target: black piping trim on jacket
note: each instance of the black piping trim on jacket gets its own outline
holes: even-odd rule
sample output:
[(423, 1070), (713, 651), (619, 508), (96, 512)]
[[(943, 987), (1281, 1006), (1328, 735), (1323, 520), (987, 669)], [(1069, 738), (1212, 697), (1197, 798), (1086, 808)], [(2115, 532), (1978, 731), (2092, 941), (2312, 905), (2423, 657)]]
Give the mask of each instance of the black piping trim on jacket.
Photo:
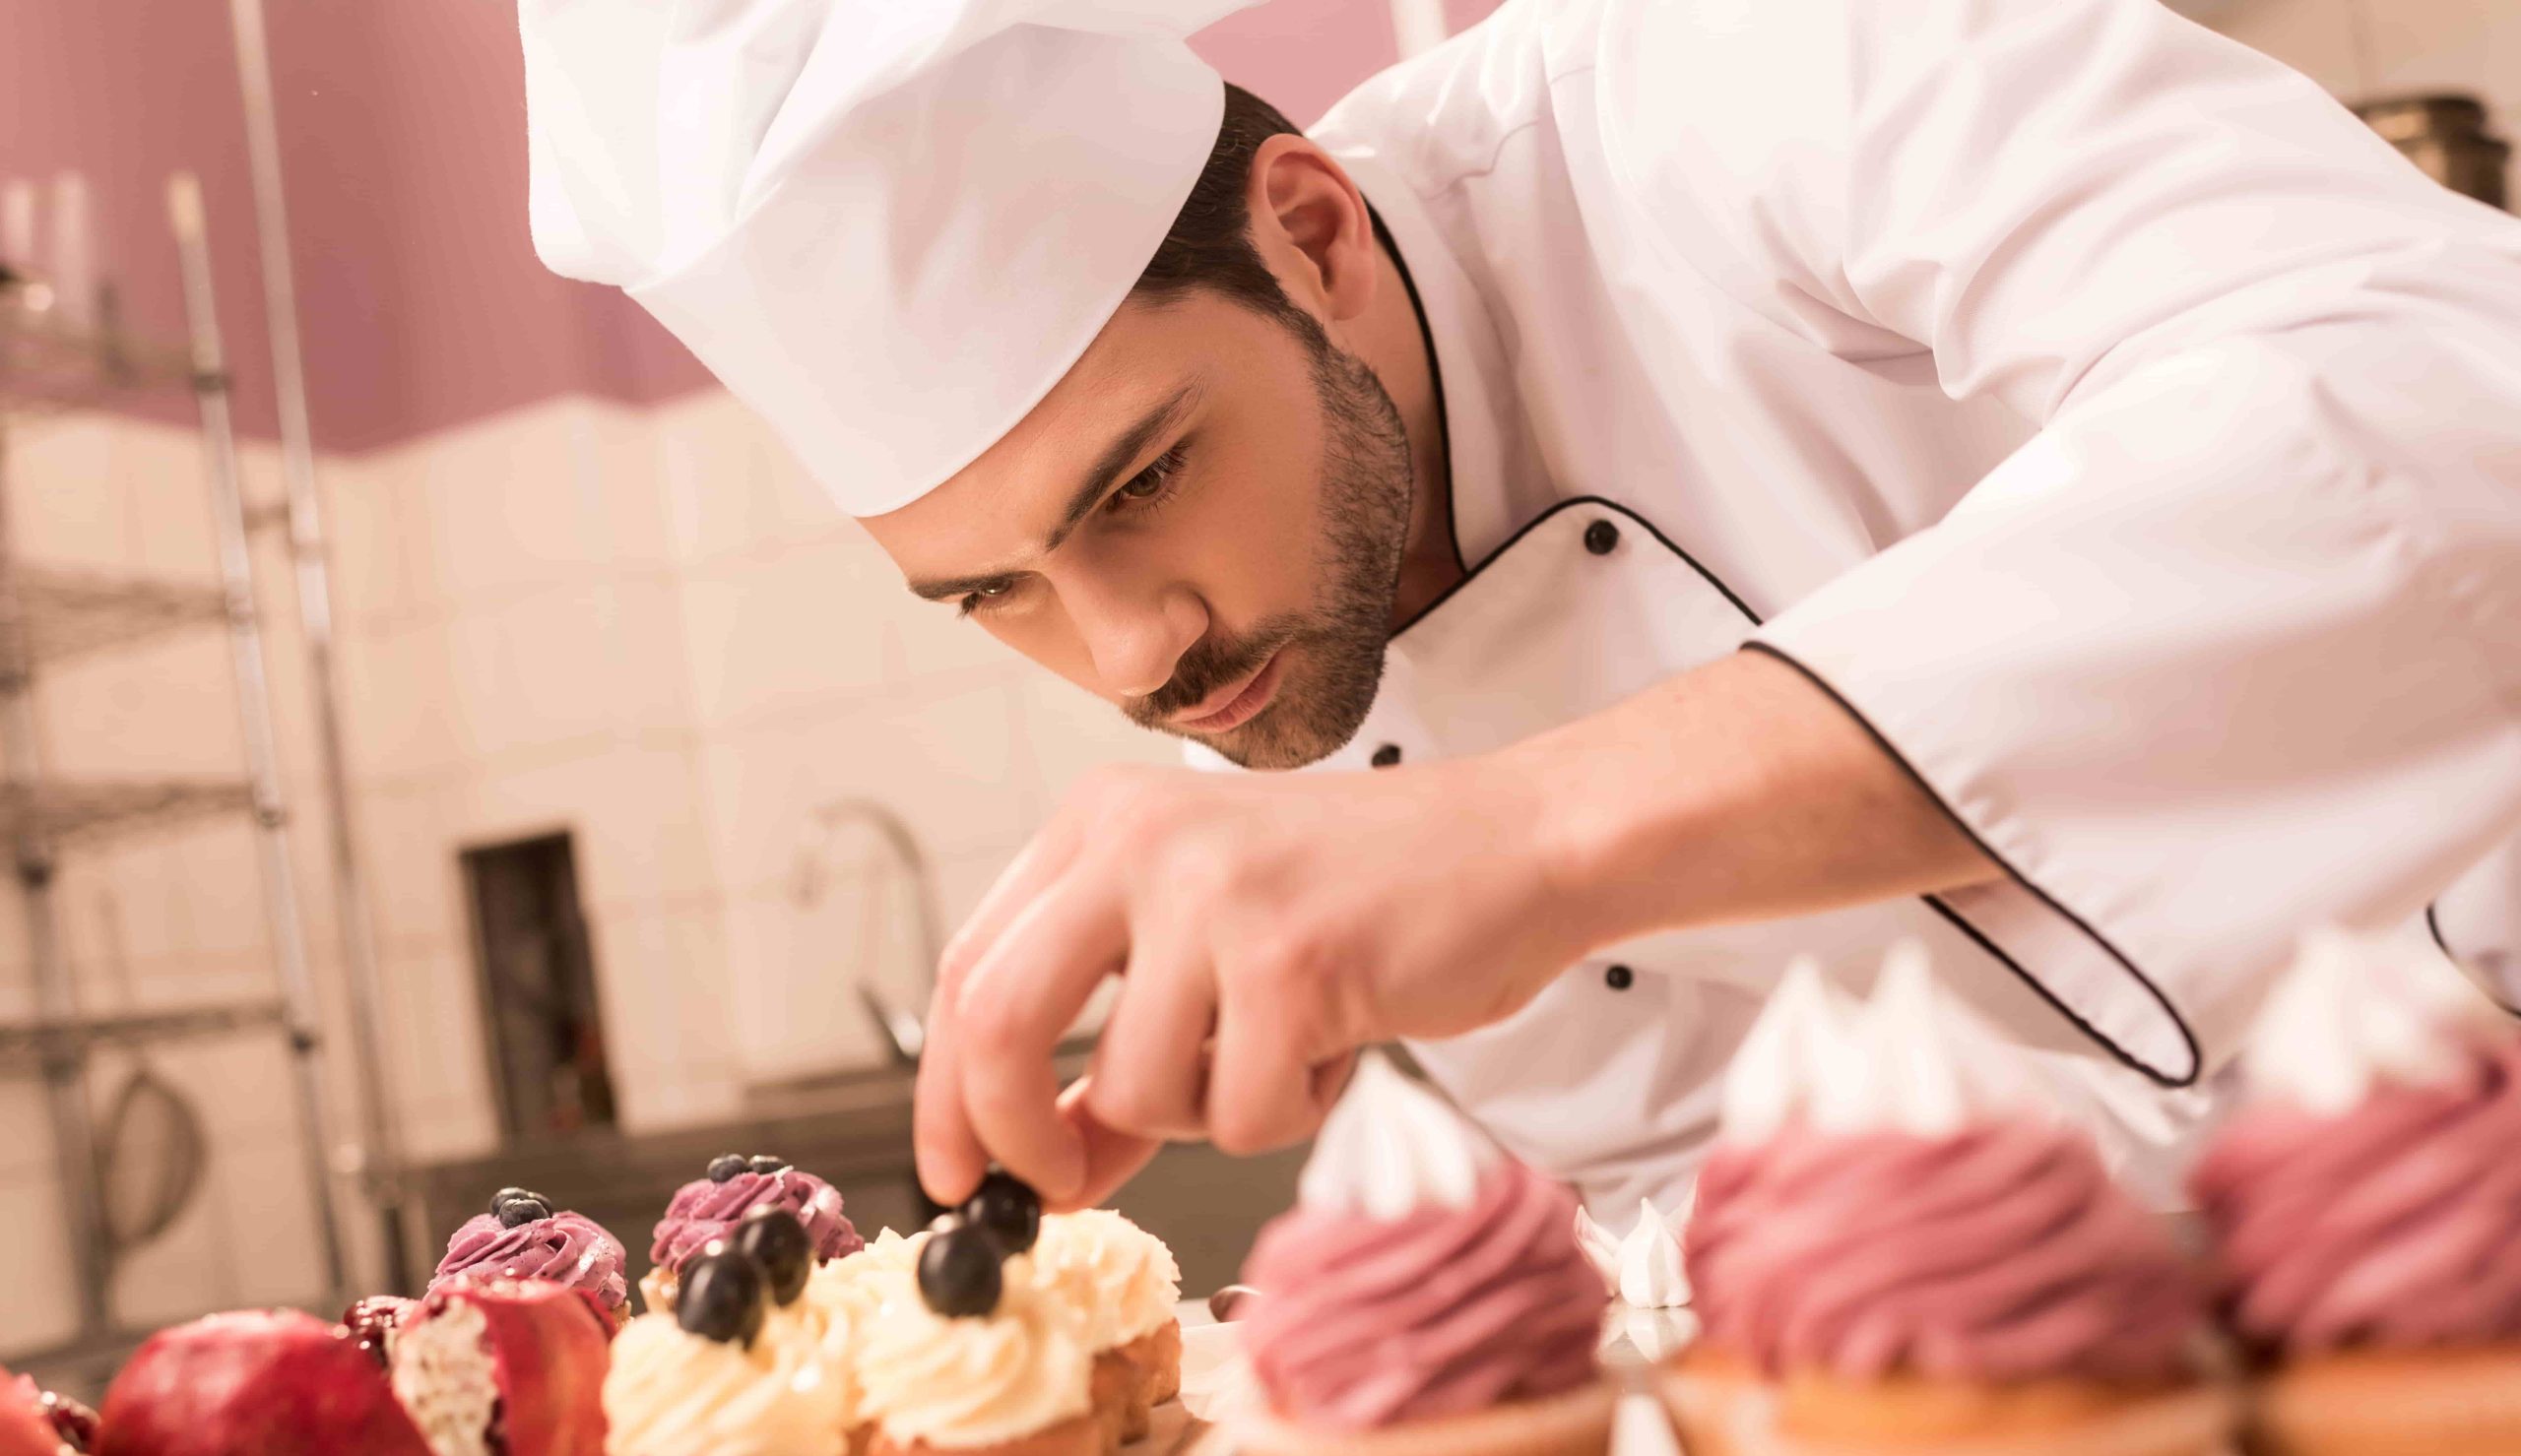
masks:
[[(1810, 668), (1767, 643), (1746, 642), (1742, 650), (1761, 652), (1796, 670), (1840, 706), (1945, 813), (1978, 849), (2014, 882), (2092, 940), (2134, 979), (2169, 1017), (2187, 1049), (2191, 1065), (2186, 1075), (2175, 1077), (2154, 1067), (2109, 1038), (2055, 995), (2033, 974), (1942, 899), (1932, 895), (1920, 897), (1926, 905), (2010, 971), (2062, 1017), (2124, 1065), (2165, 1088), (2193, 1086), (2202, 1072), (2202, 1055), (2192, 1030), (2161, 989), (2116, 946), (1997, 855), (1949, 805), (1918, 771), (1854, 706)], [(1532, 533), (1562, 514), (1579, 508), (1611, 512), (1636, 525), (1715, 590), (1756, 628), (1765, 620), (1735, 592), (1651, 522), (1629, 507), (1600, 496), (1584, 495), (1561, 500), (1527, 522), (1394, 633), (1394, 638), (1420, 625)]]
[(2192, 1067), (2184, 1076), (2172, 1077), (2132, 1054), (2076, 1013), (1936, 895), (1921, 896), (1927, 904), (2017, 973), (2043, 999), (2080, 1030), (2106, 1048), (2119, 1061), (2165, 1087), (2179, 1088), (2195, 1084), (2202, 1069), (2202, 1054), (2192, 1031), (2165, 993), (2122, 952), (2092, 925), (2036, 885), (1990, 847), (1949, 804), (1918, 770), (1859, 710), (1811, 668), (1771, 644), (1755, 641), (1744, 644), (1744, 650), (1760, 653), (1792, 668), (1837, 703), (1934, 802), (1973, 845), (2019, 886), (2089, 938), (2126, 971), (2170, 1018), (2188, 1051)]
[[(2424, 920), (2432, 940), (2445, 957), (2466, 974), (2469, 963), (2454, 950), (2441, 926), (2438, 917), (2438, 902), (2427, 904), (2424, 914)], [(2516, 1006), (2505, 1000), (2496, 988), (2486, 983), (2484, 978), (2472, 975), (2467, 978), (2478, 986), (2501, 1009), (2510, 1015), (2521, 1018), (2521, 1006)]]
[(1647, 519), (1622, 504), (1599, 496), (1580, 495), (1555, 503), (1519, 528), (1456, 581), (1406, 621), (1391, 635), (1395, 637), (1418, 626), (1531, 534), (1561, 514), (1581, 508), (1604, 509), (1623, 517), (1640, 528), (1689, 567), (1756, 626), (1763, 620), (1739, 596)]

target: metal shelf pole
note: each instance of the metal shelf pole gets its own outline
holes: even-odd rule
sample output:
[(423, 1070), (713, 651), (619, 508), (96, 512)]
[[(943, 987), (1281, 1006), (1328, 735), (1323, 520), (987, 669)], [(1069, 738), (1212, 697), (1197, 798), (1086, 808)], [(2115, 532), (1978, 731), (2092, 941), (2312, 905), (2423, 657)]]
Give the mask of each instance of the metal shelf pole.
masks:
[(266, 905), (286, 1012), (310, 1194), (313, 1198), (327, 1304), (347, 1305), (349, 1282), (331, 1163), (333, 1142), (323, 1078), (320, 1008), (308, 959), (289, 839), (286, 807), (252, 579), (251, 545), (244, 513), (226, 374), (198, 183), (187, 173), (169, 183), (169, 208), (179, 246), (194, 368), (194, 390), (199, 402), (244, 748), (248, 762)]
[(399, 1134), (384, 1072), (385, 1028), (375, 940), (352, 817), (350, 782), (339, 710), (339, 675), (323, 529), (300, 348), (267, 32), (261, 0), (231, 0), (231, 19), (243, 107), (289, 505), (288, 520), (326, 793), (336, 912), (352, 1013), (350, 1027), (362, 1102), (361, 1172), (379, 1206), (387, 1287), (398, 1290), (414, 1278), (412, 1232), (417, 1226), (417, 1204), (403, 1182)]
[[(38, 991), (38, 1016), (47, 1023), (71, 1021), (78, 1014), (76, 991), (62, 948), (52, 884), (57, 859), (41, 815), (32, 811), (42, 789), (42, 758), (27, 665), (26, 617), (18, 598), (6, 495), (6, 440), (0, 437), (0, 615), (17, 638), (6, 655), (11, 665), (0, 679), (0, 756), (5, 756), (7, 792), (20, 811), (14, 815), (14, 861), (23, 891), (29, 950)], [(82, 1339), (102, 1336), (111, 1325), (104, 1217), (82, 1049), (55, 1043), (41, 1047), (40, 1058), (62, 1192), (73, 1272), (79, 1293), (79, 1329)]]

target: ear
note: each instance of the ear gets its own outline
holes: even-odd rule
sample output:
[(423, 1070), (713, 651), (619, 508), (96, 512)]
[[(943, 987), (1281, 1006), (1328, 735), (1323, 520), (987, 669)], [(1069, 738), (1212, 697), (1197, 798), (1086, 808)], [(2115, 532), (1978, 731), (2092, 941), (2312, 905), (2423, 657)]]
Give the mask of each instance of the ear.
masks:
[(1247, 201), (1255, 244), (1292, 299), (1328, 322), (1346, 321), (1362, 315), (1375, 297), (1377, 245), (1368, 207), (1351, 178), (1326, 152), (1303, 136), (1283, 134), (1267, 138), (1255, 153), (1247, 185)]

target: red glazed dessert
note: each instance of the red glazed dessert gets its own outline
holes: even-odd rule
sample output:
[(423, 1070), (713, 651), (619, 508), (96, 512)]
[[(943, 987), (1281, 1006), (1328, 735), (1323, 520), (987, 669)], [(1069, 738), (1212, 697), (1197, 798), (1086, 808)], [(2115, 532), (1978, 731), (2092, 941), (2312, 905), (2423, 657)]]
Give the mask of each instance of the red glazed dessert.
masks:
[(343, 1329), (297, 1311), (257, 1311), (216, 1315), (162, 1332), (143, 1345), (113, 1383), (104, 1403), (97, 1456), (430, 1456), (429, 1447), (396, 1400), (385, 1373)]
[(563, 1285), (528, 1280), (461, 1280), (439, 1287), (399, 1321), (391, 1345), (391, 1387), (435, 1456), (602, 1456), (606, 1430), (601, 1402), (609, 1337), (601, 1311), (580, 1293)]
[(0, 1370), (0, 1456), (86, 1456), (95, 1449), (98, 1417), (82, 1404), (40, 1389), (29, 1376), (10, 1377)]

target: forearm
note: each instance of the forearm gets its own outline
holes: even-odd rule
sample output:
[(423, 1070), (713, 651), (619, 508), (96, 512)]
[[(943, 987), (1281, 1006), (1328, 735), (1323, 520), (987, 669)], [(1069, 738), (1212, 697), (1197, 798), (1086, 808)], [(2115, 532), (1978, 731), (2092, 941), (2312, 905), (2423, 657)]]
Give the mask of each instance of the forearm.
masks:
[(1762, 653), (1742, 652), (1685, 673), (1605, 711), (1481, 760), (1479, 771), (1523, 776), (1540, 791), (1535, 841), (1556, 898), (1595, 945), (1662, 929), (1780, 918), (1979, 883), (1997, 877), (1998, 868), (1857, 721), (1793, 667)]

